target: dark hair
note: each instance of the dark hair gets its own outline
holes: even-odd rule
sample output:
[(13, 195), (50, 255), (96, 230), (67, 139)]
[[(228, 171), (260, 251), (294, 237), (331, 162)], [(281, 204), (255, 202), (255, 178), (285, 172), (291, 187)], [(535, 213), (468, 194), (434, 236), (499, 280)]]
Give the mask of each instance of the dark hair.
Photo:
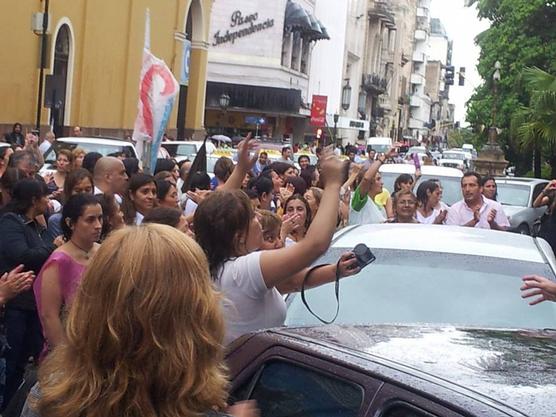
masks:
[(116, 216), (119, 209), (118, 204), (115, 198), (112, 194), (99, 194), (94, 196), (95, 199), (101, 206), (103, 214), (103, 221), (101, 235), (100, 240), (103, 241), (112, 230), (111, 221)]
[(428, 192), (432, 193), (441, 187), (438, 182), (432, 180), (428, 180), (423, 182), (418, 186), (416, 194), (417, 201), (423, 206), (421, 207), (426, 207), (429, 198), (428, 196)]
[(414, 179), (412, 175), (404, 173), (405, 174), (400, 174), (396, 179), (394, 183), (394, 192), (400, 191), (401, 189), (401, 184), (408, 183), (413, 183)]
[(84, 193), (71, 196), (64, 205), (62, 211), (62, 215), (61, 226), (64, 237), (68, 240), (71, 238), (73, 232), (70, 226), (77, 222), (79, 218), (84, 213), (85, 207), (93, 205), (100, 205), (94, 195)]
[(102, 159), (102, 154), (101, 154), (97, 152), (88, 152), (84, 157), (82, 164), (82, 168), (87, 169), (92, 175), (94, 172), (94, 168), (97, 162), (101, 157)]
[(303, 159), (307, 159), (310, 164), (310, 158), (306, 155), (300, 155), (298, 158), (298, 164), (301, 165), (301, 160)]
[(294, 187), (294, 194), (298, 194), (303, 195), (306, 191), (308, 187), (306, 183), (305, 179), (298, 176), (288, 176), (285, 181), (285, 185), (292, 184)]
[(302, 169), (300, 173), (300, 178), (302, 178), (305, 182), (307, 188), (309, 188), (313, 186), (313, 182), (316, 169), (316, 167), (314, 166), (309, 166), (305, 169)]
[(495, 182), (496, 185), (496, 181), (495, 177), (488, 175), (489, 176), (484, 176), (482, 177), (480, 182), (480, 186), (484, 186), (487, 182), (491, 180)]
[[(0, 159), (3, 159), (5, 156), (8, 149), (12, 149), (13, 150), (10, 146), (8, 146), (0, 148)], [(10, 158), (11, 160), (11, 155)], [(7, 164), (10, 165), (12, 164)]]
[(284, 154), (287, 150), (291, 150), (291, 147), (289, 146), (284, 146), (283, 148), (282, 146), (281, 153)]
[(480, 186), (482, 180), (481, 175), (476, 172), (472, 171), (471, 171), (464, 173), (462, 179), (461, 178), (461, 183), (463, 183), (463, 179), (466, 178), (474, 176), (477, 180), (477, 182)]
[(139, 173), (139, 160), (134, 157), (124, 158), (123, 162), (128, 178), (130, 178), (134, 175), (138, 173)]
[(209, 175), (205, 172), (199, 172), (201, 171), (188, 174), (192, 177), (191, 178), (188, 191), (195, 191), (196, 189), (203, 190), (211, 190), (211, 180)]
[(126, 223), (127, 224), (131, 224), (134, 222), (137, 211), (135, 205), (131, 199), (130, 194), (137, 192), (138, 189), (150, 183), (156, 184), (155, 180), (153, 176), (141, 173), (138, 173), (130, 178), (128, 182), (128, 188), (126, 193), (125, 193), (122, 205), (122, 209)]
[(308, 229), (311, 223), (312, 219), (312, 213), (309, 205), (306, 199), (300, 194), (295, 194), (293, 195), (287, 199), (284, 205), (284, 213), (286, 213), (288, 204), (292, 201), (297, 200), (301, 201), (305, 206), (306, 210), (306, 217), (305, 226), (306, 230)]
[(230, 158), (224, 157), (220, 157), (216, 162), (214, 168), (214, 174), (216, 178), (223, 182), (227, 181), (231, 174), (234, 168), (233, 162)]
[(181, 171), (181, 169), (184, 164), (184, 163), (189, 162), (193, 162), (191, 161), (187, 158), (184, 159), (183, 159), (177, 163), (179, 168), (180, 168)]
[(25, 214), (33, 205), (36, 200), (48, 196), (49, 192), (46, 182), (27, 178), (16, 182), (13, 188), (12, 195), (12, 199), (5, 208), (5, 212), (12, 212), (18, 214)]
[(271, 169), (281, 176), (285, 175), (285, 172), (289, 169), (293, 167), (294, 166), (290, 164), (285, 162), (274, 162), (270, 165), (270, 169)]
[(2, 188), (2, 192), (7, 192), (11, 196), (13, 193), (13, 189), (16, 183), (22, 179), (27, 178), (26, 173), (18, 168), (8, 167), (0, 179), (0, 184)]
[(259, 153), (259, 156), (264, 155), (268, 157), (268, 153), (265, 151), (263, 151)]
[(171, 172), (174, 168), (176, 166), (176, 162), (175, 161), (171, 159), (159, 158), (158, 160), (157, 158), (156, 166), (154, 171), (154, 175), (155, 175), (162, 171), (167, 171)]
[(249, 188), (255, 191), (257, 197), (260, 198), (264, 194), (271, 194), (273, 190), (273, 181), (266, 176), (260, 176), (253, 179), (250, 184)]
[(175, 188), (177, 187), (172, 183), (168, 181), (158, 179), (160, 180), (156, 180), (157, 196), (158, 200), (163, 200), (168, 194), (173, 186)]
[(87, 177), (90, 181), (92, 186), (94, 186), (93, 176), (89, 171), (83, 168), (78, 168), (71, 171), (67, 176), (64, 183), (63, 194), (63, 201), (67, 201), (71, 196), (73, 188), (79, 183)]
[(154, 223), (167, 225), (173, 227), (177, 227), (179, 223), (182, 213), (179, 209), (170, 208), (164, 207), (156, 207), (149, 212), (143, 219), (143, 223)]
[(157, 173), (154, 177), (155, 180), (157, 181), (161, 180), (165, 180), (171, 177), (172, 177), (172, 173), (169, 171), (164, 170)]
[(224, 262), (238, 255), (239, 238), (242, 236), (246, 237), (249, 232), (249, 227), (254, 214), (250, 199), (242, 190), (231, 190), (229, 191), (216, 191), (205, 198), (196, 209), (194, 216), (194, 229), (197, 242), (203, 249), (207, 257), (213, 278), (216, 279), (217, 272)]
[(10, 162), (11, 166), (17, 168), (18, 164), (23, 161), (23, 160), (28, 159), (30, 163), (36, 165), (37, 167), (38, 163), (33, 152), (25, 150), (18, 150), (20, 151), (16, 151), (12, 154)]

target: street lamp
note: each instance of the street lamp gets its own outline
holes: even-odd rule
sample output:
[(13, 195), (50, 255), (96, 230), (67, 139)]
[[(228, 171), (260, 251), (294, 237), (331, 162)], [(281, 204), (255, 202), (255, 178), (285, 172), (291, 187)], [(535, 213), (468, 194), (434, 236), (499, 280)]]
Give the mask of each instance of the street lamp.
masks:
[(352, 89), (349, 83), (349, 79), (346, 79), (346, 85), (343, 87), (342, 92), (342, 98), (341, 105), (344, 111), (346, 111), (349, 109), (351, 101), (351, 93)]
[(339, 120), (339, 114), (335, 113), (333, 116), (334, 126), (333, 134), (335, 147), (336, 145), (337, 147), (337, 124)]
[[(219, 98), (219, 105), (222, 111), (223, 115), (225, 114), (229, 106), (230, 102), (230, 96), (225, 93), (222, 93)], [(225, 119), (223, 124), (222, 122), (221, 129), (221, 134), (224, 134), (225, 131), (224, 128)]]
[(501, 75), (500, 71), (501, 67), (501, 63), (498, 61), (496, 61), (494, 66), (495, 70), (492, 77), (493, 81), (493, 100), (492, 121), (492, 125), (489, 131), (489, 143), (494, 146), (497, 142), (497, 130), (496, 123), (497, 114), (498, 84), (501, 79)]
[(359, 94), (358, 101), (358, 111), (362, 116), (364, 115), (366, 110), (367, 94), (363, 89)]

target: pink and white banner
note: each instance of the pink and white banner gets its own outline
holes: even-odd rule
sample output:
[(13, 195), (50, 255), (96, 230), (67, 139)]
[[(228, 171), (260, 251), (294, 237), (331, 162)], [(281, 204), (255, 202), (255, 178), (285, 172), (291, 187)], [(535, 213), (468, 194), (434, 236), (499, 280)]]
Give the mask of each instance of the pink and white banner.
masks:
[(172, 73), (165, 63), (153, 55), (149, 49), (145, 48), (143, 52), (143, 60), (141, 72), (138, 107), (138, 112), (134, 128), (133, 136), (138, 154), (143, 161), (144, 168), (147, 172), (154, 171), (162, 137), (166, 129), (176, 96), (179, 91), (179, 85)]

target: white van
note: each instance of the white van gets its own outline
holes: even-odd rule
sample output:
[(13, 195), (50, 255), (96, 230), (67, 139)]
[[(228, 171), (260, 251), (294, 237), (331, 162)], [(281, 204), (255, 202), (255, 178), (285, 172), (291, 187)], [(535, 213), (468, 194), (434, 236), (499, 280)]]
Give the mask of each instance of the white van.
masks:
[(374, 150), (378, 153), (384, 153), (388, 151), (392, 147), (393, 143), (392, 139), (388, 137), (371, 137), (367, 139), (367, 151), (372, 148)]

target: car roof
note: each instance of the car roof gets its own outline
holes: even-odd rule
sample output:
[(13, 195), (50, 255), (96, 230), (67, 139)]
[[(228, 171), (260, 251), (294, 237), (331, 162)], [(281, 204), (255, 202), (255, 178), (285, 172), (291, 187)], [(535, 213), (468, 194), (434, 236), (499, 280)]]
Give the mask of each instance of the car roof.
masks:
[[(461, 404), (462, 395), (504, 411), (519, 411), (528, 415), (551, 415), (556, 394), (555, 371), (553, 365), (553, 357), (556, 352), (554, 331), (521, 331), (498, 329), (465, 328), (450, 326), (400, 325), (345, 326), (330, 325), (326, 326), (274, 329), (266, 331), (267, 335), (288, 338), (290, 343), (316, 351), (335, 359), (380, 375), (387, 380), (391, 378), (398, 383), (422, 390), (435, 396), (449, 395), (451, 400)], [(428, 381), (424, 387), (418, 380)], [(439, 389), (449, 389), (442, 393)], [(478, 406), (467, 403), (470, 407)]]
[(499, 258), (546, 264), (547, 260), (532, 237), (513, 233), (466, 227), (417, 224), (368, 224), (356, 226), (339, 231), (336, 235), (332, 247), (337, 248), (353, 248), (359, 243), (366, 243), (370, 248), (391, 249), (403, 251), (422, 251)]
[(103, 145), (122, 146), (129, 146), (133, 147), (133, 143), (126, 141), (122, 139), (115, 138), (101, 137), (63, 137), (55, 139), (57, 142), (77, 144), (83, 143), (87, 143)]
[[(452, 177), (461, 178), (463, 174), (461, 170), (455, 168), (435, 166), (433, 165), (421, 165), (421, 171), (422, 175), (432, 176), (447, 177)], [(380, 173), (397, 173), (401, 174), (404, 173), (415, 174), (415, 166), (412, 164), (385, 164), (380, 167)]]
[(174, 145), (191, 144), (201, 146), (203, 143), (203, 141), (164, 141), (166, 142), (162, 142), (161, 145)]
[(533, 184), (544, 183), (548, 183), (548, 180), (536, 178), (520, 177), (495, 177), (496, 182), (498, 183), (517, 184), (521, 184), (528, 183)]

